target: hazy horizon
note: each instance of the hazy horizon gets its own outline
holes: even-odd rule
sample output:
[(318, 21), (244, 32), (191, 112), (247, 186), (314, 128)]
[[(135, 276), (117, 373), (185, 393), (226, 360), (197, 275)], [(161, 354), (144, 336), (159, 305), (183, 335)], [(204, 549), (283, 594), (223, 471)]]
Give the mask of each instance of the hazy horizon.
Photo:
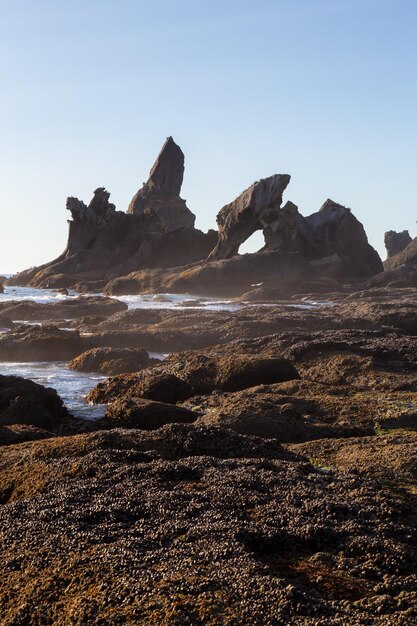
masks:
[(197, 5), (190, 0), (145, 2), (130, 0), (74, 1), (63, 6), (49, 0), (13, 2), (0, 0), (0, 38), (2, 86), (0, 126), (2, 136), (0, 201), (3, 237), (0, 253), (0, 271), (11, 273), (52, 260), (64, 250), (67, 238), (66, 196), (75, 196), (88, 203), (95, 187), (106, 186), (117, 209), (124, 211), (147, 175), (167, 135), (172, 135), (186, 156), (183, 196), (197, 217), (196, 226), (204, 230), (215, 227), (216, 213), (255, 180), (277, 173), (289, 173), (292, 178), (283, 200), (293, 200), (304, 216), (318, 210), (327, 197), (350, 208), (365, 227), (369, 241), (385, 259), (384, 231), (406, 229), (416, 236), (416, 202), (412, 181), (416, 166), (417, 124), (415, 115), (417, 54), (415, 31), (417, 5), (410, 0), (261, 0), (255, 5), (247, 0)]

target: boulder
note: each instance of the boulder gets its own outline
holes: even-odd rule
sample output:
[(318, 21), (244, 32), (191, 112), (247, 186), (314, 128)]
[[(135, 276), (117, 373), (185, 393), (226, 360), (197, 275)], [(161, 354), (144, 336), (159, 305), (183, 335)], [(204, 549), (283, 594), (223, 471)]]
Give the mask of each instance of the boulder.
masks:
[(7, 278), (6, 276), (0, 275), (0, 286), (4, 286), (2, 285), (6, 282)]
[(142, 349), (126, 348), (119, 348), (104, 347), (102, 348), (95, 348), (85, 351), (74, 359), (70, 361), (68, 367), (73, 370), (87, 372), (96, 372), (111, 376), (123, 373), (135, 372), (144, 369), (160, 362), (159, 360), (150, 358), (148, 352)]
[(409, 234), (410, 233), (406, 230), (399, 232), (393, 231), (389, 231), (385, 233), (384, 237), (384, 241), (387, 252), (387, 258), (390, 258), (403, 250), (411, 243), (412, 239)]
[(145, 397), (168, 402), (180, 402), (194, 395), (211, 393), (215, 391), (236, 391), (264, 384), (271, 384), (299, 378), (299, 373), (287, 359), (255, 356), (244, 354), (235, 354), (216, 357), (199, 352), (190, 352), (172, 356), (156, 368), (144, 371), (136, 376), (122, 376), (99, 384), (86, 398), (91, 402), (106, 403), (120, 397)]
[(142, 429), (146, 430), (155, 429), (170, 423), (191, 423), (195, 421), (198, 415), (197, 413), (185, 408), (166, 403), (149, 400), (137, 397), (123, 397), (110, 404), (107, 408), (105, 418), (114, 422), (119, 426)]
[(56, 427), (58, 422), (67, 416), (67, 411), (61, 399), (55, 390), (17, 376), (6, 376), (0, 375), (0, 426), (6, 426), (14, 424), (27, 424), (44, 429)]
[(193, 395), (193, 391), (190, 385), (185, 381), (172, 374), (168, 374), (157, 372), (153, 373), (149, 372), (148, 375), (140, 377), (132, 376), (117, 376), (98, 384), (88, 395), (87, 399), (91, 402), (101, 404), (106, 404), (114, 401), (126, 395), (136, 397), (172, 404), (185, 401)]

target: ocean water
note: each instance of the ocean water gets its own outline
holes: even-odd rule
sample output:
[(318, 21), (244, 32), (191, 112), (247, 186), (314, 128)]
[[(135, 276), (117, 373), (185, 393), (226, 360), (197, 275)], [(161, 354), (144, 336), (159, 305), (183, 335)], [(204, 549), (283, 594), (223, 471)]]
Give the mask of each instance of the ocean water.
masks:
[[(96, 374), (77, 372), (68, 369), (66, 362), (10, 363), (0, 362), (0, 374), (21, 376), (55, 389), (63, 400), (68, 409), (73, 415), (86, 419), (96, 419), (104, 414), (105, 407), (98, 405), (90, 405), (84, 399), (86, 394), (99, 382), (107, 378)], [(118, 296), (117, 299), (126, 303), (129, 309), (186, 309), (220, 311), (236, 311), (247, 306), (274, 306), (274, 304), (255, 305), (235, 302), (228, 300), (203, 297), (185, 294), (143, 294), (139, 295)], [(38, 303), (45, 304), (76, 298), (102, 294), (88, 294), (82, 295), (68, 289), (68, 295), (60, 293), (50, 289), (36, 289), (29, 287), (23, 287), (5, 286), (4, 293), (0, 294), (0, 302), (31, 300)], [(305, 301), (300, 303), (288, 303), (287, 307), (296, 307), (309, 309), (331, 304), (326, 302)], [(159, 354), (151, 356), (162, 359), (167, 355)], [(0, 328), (0, 333), (8, 330)], [(20, 321), (27, 323), (24, 319)]]
[(5, 375), (11, 375), (24, 377), (47, 387), (51, 387), (55, 389), (72, 415), (85, 419), (96, 419), (103, 416), (105, 411), (105, 405), (94, 405), (90, 404), (85, 401), (85, 396), (93, 387), (107, 377), (96, 374), (86, 373), (73, 371), (67, 368), (67, 362), (33, 362), (29, 363), (15, 362), (2, 362), (0, 365), (0, 374)]
[[(139, 295), (115, 296), (115, 298), (127, 304), (129, 309), (136, 309), (140, 308), (153, 309), (187, 309), (185, 308), (212, 310), (222, 310), (233, 311), (242, 308), (243, 304), (229, 301), (183, 294), (141, 294)], [(70, 299), (90, 296), (94, 295), (98, 296), (103, 294), (96, 293), (86, 294), (80, 294), (68, 289), (68, 295), (63, 294), (51, 289), (37, 289), (29, 287), (24, 287), (4, 286), (4, 293), (0, 294), (0, 302), (28, 300), (42, 304), (64, 301)]]

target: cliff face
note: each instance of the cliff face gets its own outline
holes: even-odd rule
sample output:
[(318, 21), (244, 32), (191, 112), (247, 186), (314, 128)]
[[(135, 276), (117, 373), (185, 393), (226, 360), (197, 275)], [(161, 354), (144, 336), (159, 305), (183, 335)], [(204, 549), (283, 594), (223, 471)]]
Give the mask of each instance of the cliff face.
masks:
[(191, 263), (205, 258), (216, 244), (217, 236), (213, 230), (206, 234), (194, 228), (195, 216), (187, 207), (185, 201), (179, 196), (184, 172), (184, 155), (170, 136), (165, 143), (150, 173), (149, 179), (133, 198), (126, 213), (117, 210), (109, 200), (111, 194), (104, 188), (97, 188), (89, 205), (73, 197), (67, 198), (67, 208), (70, 212), (68, 244), (63, 254), (53, 261), (42, 266), (27, 270), (13, 277), (13, 284), (41, 287), (71, 287), (81, 283), (98, 283), (90, 286), (104, 284), (113, 277), (146, 267), (172, 267)]

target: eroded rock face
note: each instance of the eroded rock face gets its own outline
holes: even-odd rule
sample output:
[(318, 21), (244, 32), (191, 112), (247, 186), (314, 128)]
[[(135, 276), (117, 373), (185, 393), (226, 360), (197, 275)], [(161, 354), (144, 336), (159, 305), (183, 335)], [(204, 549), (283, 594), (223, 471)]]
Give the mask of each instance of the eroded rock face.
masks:
[(196, 216), (187, 208), (185, 201), (179, 196), (183, 180), (184, 168), (184, 155), (181, 149), (174, 141), (172, 137), (168, 137), (150, 173), (149, 179), (133, 198), (128, 209), (128, 214), (141, 215), (154, 222), (156, 227), (164, 232), (170, 232), (179, 229), (193, 229)]
[(356, 279), (373, 275), (383, 270), (382, 263), (376, 251), (369, 245), (363, 226), (353, 215), (349, 209), (328, 199), (317, 213), (304, 218), (298, 211), (298, 207), (289, 201), (281, 209), (282, 195), (290, 180), (289, 175), (276, 175), (256, 183), (246, 190), (233, 202), (225, 207), (219, 212), (217, 220), (219, 227), (219, 243), (209, 256), (208, 260), (228, 259), (237, 254), (240, 245), (256, 230), (263, 230), (265, 241), (264, 251), (274, 251), (299, 257), (308, 262), (326, 259), (327, 266), (317, 272), (325, 275), (334, 274), (338, 277)]
[(409, 234), (408, 229), (400, 232), (393, 231), (389, 231), (385, 233), (384, 240), (385, 246), (387, 250), (387, 254), (388, 258), (390, 258), (403, 250), (411, 243), (412, 239)]
[(217, 217), (217, 221), (219, 228), (219, 240), (216, 247), (209, 256), (209, 260), (225, 259), (233, 257), (238, 253), (239, 247), (246, 240), (256, 231), (265, 227), (276, 218), (282, 201), (282, 195), (290, 180), (290, 176), (278, 174), (256, 182), (247, 189), (232, 202), (221, 209)]

